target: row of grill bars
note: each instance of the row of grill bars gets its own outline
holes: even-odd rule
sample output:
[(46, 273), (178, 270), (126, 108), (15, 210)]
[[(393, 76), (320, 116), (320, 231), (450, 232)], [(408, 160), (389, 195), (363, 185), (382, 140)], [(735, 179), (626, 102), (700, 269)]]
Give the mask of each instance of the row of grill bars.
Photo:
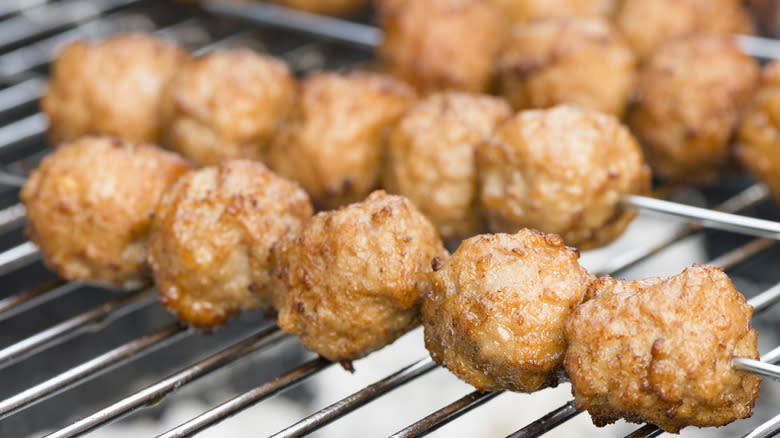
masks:
[[(123, 416), (190, 381), (261, 348), (269, 346), (284, 336), (276, 327), (268, 327), (204, 360), (52, 435), (57, 436), (75, 436)], [(137, 358), (191, 333), (191, 331), (174, 324), (121, 346), (0, 403), (0, 418), (4, 418), (74, 385), (96, 376), (133, 358)], [(112, 319), (150, 303), (155, 292), (148, 289), (127, 294), (39, 333), (23, 341), (0, 350), (0, 369), (86, 331), (96, 322)], [(361, 45), (375, 45), (379, 37), (378, 31), (368, 26), (292, 12), (285, 9), (266, 5), (240, 9), (214, 2), (206, 2), (203, 8), (216, 12), (258, 19), (272, 24)], [(435, 368), (431, 359), (425, 358), (280, 432), (277, 436), (298, 436), (312, 431), (361, 406), (379, 396)], [(188, 436), (298, 382), (331, 365), (326, 360), (314, 359), (277, 378), (202, 415), (161, 436)], [(41, 32), (62, 28), (69, 24), (97, 17), (114, 8), (142, 2), (126, 0), (94, 2), (86, 9), (82, 0), (42, 6), (38, 14)], [(406, 437), (427, 433), (499, 394), (473, 392), (393, 436)], [(0, 320), (27, 310), (52, 296), (58, 296), (78, 288), (77, 284), (56, 280), (26, 293), (0, 301)], [(604, 271), (617, 272), (696, 232), (699, 226), (688, 226), (656, 245), (629, 254), (614, 262)], [(757, 239), (710, 262), (727, 269), (774, 244), (770, 239)], [(27, 119), (28, 130), (21, 136), (3, 128), (0, 149), (41, 135), (45, 130), (45, 121), (39, 113)], [(20, 264), (37, 258), (37, 250), (28, 243), (0, 254), (0, 272), (16, 269)], [(724, 211), (738, 211), (767, 198), (763, 186), (754, 186), (732, 198), (722, 206)], [(24, 220), (23, 208), (17, 205), (0, 212), (0, 231), (5, 231)], [(5, 41), (22, 41), (36, 36), (26, 19), (15, 18), (4, 21), (13, 23), (20, 35)], [(549, 415), (511, 436), (537, 436), (551, 428)], [(765, 309), (780, 296), (780, 289), (775, 287), (751, 300), (757, 311)], [(25, 86), (28, 98), (16, 98), (17, 106), (34, 100), (40, 95), (41, 78), (31, 77)], [(54, 45), (64, 41), (61, 34), (49, 39), (47, 47), (36, 43), (37, 49), (49, 47), (46, 56), (30, 63), (30, 68), (49, 62)], [(568, 403), (563, 409), (550, 414), (554, 419), (569, 418), (575, 414)], [(632, 436), (649, 436), (656, 432), (643, 428)], [(752, 39), (752, 43), (772, 46), (772, 40)], [(100, 21), (86, 24), (71, 31), (97, 28), (89, 25)], [(776, 357), (770, 354), (761, 359), (775, 363)], [(14, 107), (0, 103), (1, 112)], [(22, 67), (14, 74), (20, 76), (27, 71)], [(31, 46), (27, 46), (14, 52), (21, 59), (20, 52)], [(769, 235), (776, 238), (778, 233), (771, 229)], [(60, 21), (48, 18), (61, 14)], [(536, 428), (530, 435), (523, 431)], [(67, 10), (67, 6), (73, 6), (76, 12)], [(758, 231), (768, 231), (759, 225)], [(764, 57), (772, 54), (764, 50)], [(126, 15), (117, 14), (118, 20)], [(669, 212), (661, 205), (661, 211)]]

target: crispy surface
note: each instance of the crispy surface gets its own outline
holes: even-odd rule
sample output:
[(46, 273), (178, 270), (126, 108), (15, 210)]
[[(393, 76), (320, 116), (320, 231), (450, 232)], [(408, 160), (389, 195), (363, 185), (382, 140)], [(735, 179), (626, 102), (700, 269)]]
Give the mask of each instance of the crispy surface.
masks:
[(517, 24), (513, 28), (499, 55), (496, 67), (500, 92), (517, 109), (550, 107), (562, 103), (574, 103), (585, 107), (620, 116), (624, 111), (636, 79), (636, 58), (624, 40), (605, 18), (563, 18), (559, 17)]
[(611, 116), (569, 105), (564, 105), (546, 110), (530, 110), (521, 112), (500, 128), (491, 140), (479, 146), (476, 159), (480, 181), (480, 203), (491, 230), (495, 232), (514, 232), (522, 226), (562, 235), (567, 244), (583, 249), (604, 245), (620, 235), (636, 214), (632, 211), (619, 208), (618, 204), (621, 194), (644, 194), (649, 190), (650, 178), (638, 144), (627, 129)]
[(606, 17), (613, 14), (621, 0), (490, 0), (498, 6), (505, 16), (513, 22), (522, 22), (559, 16), (588, 17), (602, 16)]
[(299, 99), (291, 116), (281, 127), (266, 158), (269, 167), (280, 174), (298, 182), (311, 196), (317, 209), (329, 209), (361, 200), (377, 187), (380, 174), (382, 149), (388, 130), (401, 116), (414, 99), (414, 92), (405, 84), (387, 76), (368, 73), (355, 72), (346, 74), (328, 73), (314, 74), (304, 79), (300, 86)]
[(731, 358), (737, 356), (758, 359), (757, 333), (751, 326), (752, 309), (721, 270), (711, 266), (694, 266), (669, 279), (654, 278), (631, 282), (605, 277), (594, 283), (587, 295), (594, 298), (579, 306), (565, 325), (565, 333), (569, 346), (564, 363), (571, 380), (576, 408), (589, 410), (595, 425), (602, 426), (623, 418), (632, 422), (649, 422), (673, 433), (686, 426), (719, 426), (750, 415), (760, 386), (760, 377), (732, 369)]
[(388, 142), (383, 182), (387, 191), (408, 197), (434, 224), (443, 240), (457, 241), (481, 232), (484, 226), (477, 200), (477, 179), (474, 156), (477, 145), (492, 135), (498, 125), (508, 119), (512, 113), (508, 104), (501, 99), (483, 95), (469, 94), (453, 91), (432, 94), (412, 107), (393, 130)]
[(218, 165), (191, 172), (182, 177), (165, 195), (157, 208), (149, 239), (149, 263), (153, 270), (159, 291), (160, 302), (184, 322), (200, 328), (210, 329), (225, 322), (228, 318), (244, 310), (253, 309), (270, 304), (269, 278), (270, 274), (269, 258), (271, 247), (285, 234), (297, 231), (312, 214), (312, 208), (307, 194), (295, 184), (275, 175), (260, 163), (243, 160), (227, 160)]
[(578, 264), (579, 251), (563, 245), (563, 240), (558, 235), (549, 235), (523, 228), (516, 234), (481, 235), (465, 240), (441, 268), (431, 275), (431, 286), (423, 298), (422, 314), (426, 346), (434, 360), (479, 390), (506, 390), (530, 392), (557, 385), (566, 345), (563, 333), (564, 322), (583, 297), (588, 283), (595, 279)]
[(349, 15), (367, 8), (371, 0), (272, 0), (272, 2), (288, 7), (318, 14), (339, 15)]
[(758, 79), (759, 69), (755, 61), (741, 52), (731, 38), (699, 36), (671, 41), (659, 48), (640, 70), (638, 85), (639, 99), (629, 116), (629, 125), (644, 147), (647, 159), (656, 174), (667, 179), (688, 182), (705, 182), (718, 178), (731, 163), (729, 143), (736, 125), (740, 110), (750, 97)]
[(280, 60), (240, 48), (205, 55), (182, 65), (165, 90), (162, 100), (162, 117), (167, 128), (164, 139), (165, 145), (202, 165), (218, 164), (219, 160), (237, 158), (260, 159), (267, 148), (270, 138), (289, 111), (295, 99), (295, 82), (287, 66)]
[(49, 82), (41, 102), (42, 111), (48, 116), (50, 124), (48, 136), (52, 145), (72, 140), (87, 134), (104, 134), (116, 136), (132, 142), (158, 142), (161, 132), (161, 124), (157, 113), (161, 91), (174, 72), (188, 57), (187, 52), (163, 39), (145, 34), (130, 34), (115, 37), (96, 43), (78, 41), (68, 44), (54, 61)]
[(362, 357), (389, 344), (418, 324), (421, 299), (418, 283), (420, 277), (431, 270), (431, 260), (435, 257), (445, 257), (446, 253), (431, 223), (405, 198), (378, 191), (371, 194), (365, 201), (315, 215), (298, 236), (283, 239), (272, 251), (273, 271), (271, 282), (274, 304), (278, 311), (278, 326), (296, 336), (311, 350), (331, 360), (349, 361)]
[(385, 35), (377, 53), (390, 72), (412, 84), (421, 92), (451, 89), (473, 92), (485, 91), (492, 75), (494, 60), (505, 32), (504, 21), (494, 6), (483, 0), (383, 0), (379, 6), (379, 24)]
[(46, 266), (66, 279), (124, 287), (132, 287), (147, 282), (146, 249), (149, 229), (154, 210), (164, 191), (182, 174), (192, 167), (179, 156), (150, 145), (125, 143), (116, 138), (102, 137), (84, 137), (71, 143), (66, 143), (42, 161), (39, 168), (33, 171), (21, 192), (21, 199), (27, 210), (27, 235), (40, 249)]

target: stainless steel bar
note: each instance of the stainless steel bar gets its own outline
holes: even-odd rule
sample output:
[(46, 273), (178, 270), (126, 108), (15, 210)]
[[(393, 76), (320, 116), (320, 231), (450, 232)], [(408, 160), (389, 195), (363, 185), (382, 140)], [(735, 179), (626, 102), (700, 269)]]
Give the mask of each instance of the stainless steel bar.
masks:
[(718, 267), (724, 270), (728, 270), (757, 254), (769, 248), (778, 242), (774, 239), (762, 238), (756, 238), (745, 244), (716, 258), (711, 260), (708, 264)]
[(222, 421), (239, 412), (273, 395), (298, 383), (334, 364), (320, 356), (303, 364), (275, 379), (228, 401), (173, 429), (158, 436), (157, 438), (175, 438), (190, 437), (207, 428)]
[(772, 364), (753, 359), (738, 357), (732, 358), (732, 366), (737, 370), (743, 371), (780, 381), (780, 367)]
[(775, 417), (764, 423), (749, 433), (743, 436), (743, 438), (768, 438), (776, 436), (780, 431), (780, 415), (775, 416)]
[(747, 35), (734, 35), (737, 44), (742, 51), (747, 54), (754, 57), (768, 60), (780, 58), (780, 41), (776, 39), (755, 36)]
[(767, 309), (771, 306), (777, 303), (780, 299), (780, 283), (767, 290), (755, 296), (748, 300), (748, 304), (752, 305), (755, 313), (759, 313)]
[(517, 431), (507, 436), (507, 438), (519, 438), (538, 437), (550, 431), (559, 425), (567, 421), (580, 413), (573, 405), (573, 402), (569, 402), (564, 405), (552, 411), (540, 419)]
[(75, 282), (68, 282), (58, 278), (45, 283), (32, 289), (0, 300), (0, 321), (8, 319), (34, 307), (62, 296), (79, 288), (81, 285)]
[(59, 430), (47, 435), (48, 438), (58, 438), (73, 437), (83, 435), (100, 426), (116, 420), (129, 414), (140, 408), (158, 403), (164, 397), (185, 384), (195, 380), (215, 370), (283, 339), (285, 335), (278, 327), (272, 326), (263, 329), (257, 333), (226, 348), (142, 390), (112, 404)]
[(14, 270), (32, 263), (38, 260), (40, 256), (40, 253), (36, 245), (29, 241), (3, 251), (0, 255), (0, 275), (3, 275)]
[(41, 113), (34, 114), (0, 127), (0, 151), (7, 149), (18, 144), (35, 138), (41, 136), (45, 133), (48, 126), (48, 122), (45, 116)]
[(0, 233), (6, 232), (8, 230), (22, 225), (26, 219), (26, 208), (20, 203), (8, 207), (0, 211)]
[(626, 436), (626, 438), (638, 438), (643, 437), (645, 438), (656, 437), (664, 433), (662, 430), (652, 425), (648, 424), (638, 429)]
[(453, 420), (468, 412), (472, 409), (485, 403), (502, 393), (500, 392), (485, 392), (475, 391), (470, 393), (453, 403), (452, 403), (407, 427), (393, 434), (390, 438), (410, 438), (423, 436), (438, 429)]
[(762, 355), (761, 356), (760, 360), (763, 362), (770, 363), (780, 363), (780, 346)]
[(0, 2), (0, 17), (16, 13), (18, 13), (30, 8), (35, 7), (48, 2), (50, 0), (5, 0), (2, 2)]
[(26, 178), (7, 171), (3, 169), (0, 169), (0, 186), (20, 188), (26, 183)]
[[(44, 87), (45, 82), (42, 78), (32, 77), (21, 82), (15, 84), (0, 91), (0, 113), (17, 108), (23, 105), (34, 103), (39, 98)], [(0, 76), (5, 65), (0, 59)]]

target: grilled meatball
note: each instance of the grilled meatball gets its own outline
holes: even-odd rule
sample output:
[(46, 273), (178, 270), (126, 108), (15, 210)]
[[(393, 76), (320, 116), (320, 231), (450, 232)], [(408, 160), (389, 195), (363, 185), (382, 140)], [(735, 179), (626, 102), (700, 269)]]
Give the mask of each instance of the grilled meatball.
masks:
[(126, 143), (116, 138), (102, 137), (85, 137), (65, 144), (43, 160), (39, 168), (32, 172), (20, 195), (27, 210), (27, 235), (40, 249), (46, 266), (66, 279), (131, 288), (147, 281), (146, 250), (149, 229), (154, 210), (163, 193), (180, 175), (192, 168), (183, 158), (150, 145)]
[(500, 92), (507, 97), (516, 109), (552, 107), (557, 104), (569, 102), (619, 116), (623, 113), (635, 81), (636, 71), (636, 60), (634, 54), (621, 37), (604, 18), (563, 18), (559, 17), (515, 25), (498, 58), (497, 65)]
[(165, 90), (162, 100), (162, 116), (167, 128), (164, 139), (167, 146), (202, 165), (217, 164), (221, 159), (242, 158), (259, 160), (267, 148), (270, 138), (293, 104), (295, 97), (295, 83), (288, 68), (282, 61), (244, 49), (235, 49), (206, 55), (192, 60), (181, 67)]
[(431, 277), (429, 290), (423, 298), (422, 315), (426, 346), (434, 360), (479, 390), (507, 390), (529, 392), (556, 385), (562, 371), (562, 363), (566, 345), (563, 334), (564, 322), (582, 299), (588, 284), (594, 278), (578, 263), (579, 251), (565, 246), (559, 236), (522, 228), (517, 234), (479, 235), (464, 241), (458, 249)]
[(740, 0), (623, 0), (615, 18), (615, 22), (637, 54), (645, 58), (664, 42), (677, 38), (698, 34), (729, 35), (735, 33), (753, 33), (753, 26), (749, 15)]
[(218, 165), (191, 172), (184, 176), (165, 194), (156, 211), (149, 239), (149, 259), (159, 290), (160, 302), (184, 322), (197, 327), (209, 329), (221, 324), (240, 311), (253, 309), (270, 304), (269, 278), (270, 274), (269, 256), (271, 248), (284, 234), (297, 231), (312, 214), (312, 208), (307, 194), (295, 184), (277, 176), (260, 163), (243, 160), (227, 160)]
[(330, 209), (362, 199), (377, 186), (381, 167), (381, 156), (382, 146), (388, 130), (401, 116), (414, 99), (414, 93), (408, 86), (389, 77), (367, 73), (354, 72), (346, 74), (326, 73), (312, 75), (302, 81), (299, 100), (290, 118), (282, 126), (270, 149), (267, 159), (268, 166), (282, 175), (299, 182), (312, 197), (316, 207), (320, 209)]
[(492, 97), (452, 91), (434, 94), (414, 105), (399, 122), (389, 138), (384, 176), (384, 186), (388, 191), (408, 197), (433, 222), (444, 241), (457, 241), (478, 233), (484, 228), (477, 200), (477, 178), (474, 160), (474, 155), (477, 145), (492, 135), (498, 125), (508, 119), (512, 114), (509, 105), (502, 100)]
[(624, 194), (642, 194), (649, 190), (650, 178), (639, 146), (627, 129), (611, 116), (569, 105), (563, 105), (547, 110), (530, 110), (521, 112), (500, 128), (492, 139), (478, 147), (476, 159), (480, 181), (480, 202), (492, 232), (513, 232), (524, 226), (562, 235), (567, 244), (586, 249), (604, 245), (620, 235), (635, 216), (635, 212), (618, 207), (619, 197)]
[(41, 102), (41, 108), (49, 120), (49, 140), (53, 145), (89, 134), (104, 134), (116, 136), (132, 142), (157, 142), (161, 133), (161, 124), (157, 113), (161, 91), (175, 71), (189, 57), (186, 51), (164, 40), (150, 35), (131, 34), (110, 38), (101, 42), (76, 41), (66, 46), (53, 63), (51, 77)]
[(612, 15), (617, 7), (620, 0), (491, 0), (511, 22), (522, 22), (559, 16), (583, 16), (592, 17), (601, 16), (606, 17)]
[(741, 108), (749, 98), (757, 81), (759, 69), (755, 61), (741, 52), (730, 38), (700, 36), (672, 41), (659, 48), (640, 70), (638, 85), (640, 98), (629, 117), (629, 124), (645, 148), (647, 159), (656, 174), (667, 179), (688, 182), (705, 182), (719, 177), (730, 164), (730, 151), (729, 144)]
[(376, 191), (363, 201), (336, 210), (317, 214), (305, 226), (298, 236), (283, 239), (272, 251), (273, 271), (271, 282), (274, 304), (278, 311), (278, 325), (284, 330), (297, 336), (311, 350), (331, 360), (350, 361), (364, 356), (389, 344), (418, 324), (421, 297), (417, 282), (423, 274), (431, 271), (431, 259), (447, 255), (431, 223), (405, 198)]
[(385, 35), (378, 50), (378, 55), (389, 71), (417, 87), (422, 92), (450, 89), (474, 92), (484, 91), (487, 87), (493, 71), (493, 63), (505, 31), (505, 25), (496, 7), (484, 0), (383, 0), (379, 7), (379, 23)]
[(318, 14), (337, 15), (349, 15), (367, 8), (371, 0), (272, 0), (272, 2), (288, 7)]
[(632, 422), (649, 422), (673, 433), (686, 426), (721, 426), (737, 419), (750, 416), (760, 385), (760, 377), (733, 369), (730, 360), (734, 356), (757, 359), (757, 333), (751, 326), (752, 309), (721, 269), (709, 266), (694, 266), (669, 279), (653, 278), (633, 282), (603, 278), (592, 285), (585, 298), (594, 297), (577, 308), (564, 327), (569, 348), (563, 361), (571, 380), (576, 408), (589, 410), (595, 425), (602, 426), (623, 418)]

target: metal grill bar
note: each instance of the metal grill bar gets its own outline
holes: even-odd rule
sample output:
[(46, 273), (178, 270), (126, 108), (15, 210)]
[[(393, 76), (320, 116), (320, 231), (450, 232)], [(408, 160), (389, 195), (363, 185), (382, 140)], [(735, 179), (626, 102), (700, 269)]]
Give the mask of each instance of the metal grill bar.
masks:
[(25, 292), (0, 300), (0, 321), (8, 319), (34, 307), (62, 296), (79, 288), (80, 284), (73, 282), (67, 282), (61, 279), (54, 279)]
[(0, 254), (0, 275), (4, 275), (19, 268), (30, 264), (36, 261), (40, 258), (40, 253), (36, 245), (28, 241), (4, 251)]
[(26, 9), (41, 5), (47, 2), (49, 0), (6, 0), (0, 4), (0, 17), (24, 11)]
[(574, 407), (571, 401), (561, 407), (556, 409), (525, 427), (507, 436), (507, 438), (527, 438), (540, 436), (548, 432), (581, 413)]
[(732, 358), (732, 366), (737, 370), (752, 373), (760, 376), (767, 377), (780, 381), (780, 367), (772, 364), (747, 358)]
[(498, 396), (501, 392), (488, 392), (474, 391), (415, 423), (390, 436), (390, 438), (410, 438), (423, 436), (438, 429), (464, 414)]

